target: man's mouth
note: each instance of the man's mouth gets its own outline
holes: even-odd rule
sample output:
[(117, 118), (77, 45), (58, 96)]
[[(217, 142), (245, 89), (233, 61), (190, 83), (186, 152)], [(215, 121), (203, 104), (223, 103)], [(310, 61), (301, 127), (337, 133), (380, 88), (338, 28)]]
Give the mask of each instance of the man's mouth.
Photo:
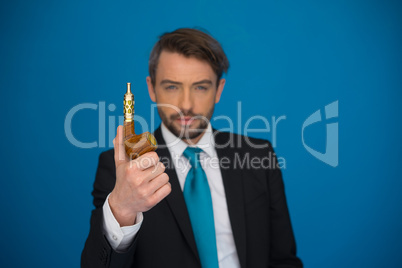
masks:
[(176, 119), (176, 123), (177, 121), (180, 125), (184, 126), (188, 126), (189, 125), (196, 120), (197, 119), (195, 119), (191, 117), (180, 117)]

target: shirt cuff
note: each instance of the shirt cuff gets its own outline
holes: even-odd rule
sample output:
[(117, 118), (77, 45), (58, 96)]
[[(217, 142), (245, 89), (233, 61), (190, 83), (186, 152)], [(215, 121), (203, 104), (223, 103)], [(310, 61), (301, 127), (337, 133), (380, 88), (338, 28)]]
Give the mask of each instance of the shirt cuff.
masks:
[(110, 208), (108, 200), (110, 193), (107, 197), (103, 206), (103, 219), (104, 217), (103, 225), (103, 229), (107, 239), (114, 250), (118, 252), (123, 252), (129, 248), (140, 228), (143, 221), (143, 215), (140, 211), (136, 216), (136, 220), (134, 225), (128, 226), (120, 227), (120, 225), (115, 218)]

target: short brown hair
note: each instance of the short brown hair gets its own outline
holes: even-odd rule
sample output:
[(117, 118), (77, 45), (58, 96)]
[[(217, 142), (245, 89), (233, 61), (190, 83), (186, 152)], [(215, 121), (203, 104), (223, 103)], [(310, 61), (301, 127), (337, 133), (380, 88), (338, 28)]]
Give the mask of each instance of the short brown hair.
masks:
[(226, 74), (229, 67), (229, 62), (219, 42), (208, 34), (200, 30), (189, 28), (181, 28), (171, 32), (165, 33), (159, 37), (159, 39), (154, 46), (149, 58), (149, 73), (153, 86), (155, 83), (156, 71), (160, 55), (163, 50), (171, 52), (175, 52), (185, 56), (186, 57), (193, 57), (208, 62), (217, 76), (218, 80), (219, 81), (225, 71)]

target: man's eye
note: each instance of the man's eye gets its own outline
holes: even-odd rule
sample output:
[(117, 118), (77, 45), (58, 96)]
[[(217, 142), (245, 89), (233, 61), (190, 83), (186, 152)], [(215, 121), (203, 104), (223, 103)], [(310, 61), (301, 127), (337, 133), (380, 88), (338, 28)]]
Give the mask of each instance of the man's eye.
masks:
[(172, 90), (176, 89), (176, 86), (172, 85), (168, 86), (165, 88), (168, 90)]
[(207, 88), (203, 86), (197, 86), (196, 89), (199, 90), (206, 90)]

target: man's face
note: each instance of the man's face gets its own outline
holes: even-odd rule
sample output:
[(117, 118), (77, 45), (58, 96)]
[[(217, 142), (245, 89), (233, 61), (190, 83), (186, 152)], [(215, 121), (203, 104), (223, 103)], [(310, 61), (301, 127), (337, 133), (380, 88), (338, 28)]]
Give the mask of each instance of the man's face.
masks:
[(150, 96), (152, 100), (158, 104), (158, 111), (162, 121), (171, 132), (188, 143), (196, 143), (202, 136), (214, 111), (214, 105), (219, 101), (225, 82), (222, 78), (217, 86), (217, 77), (210, 65), (206, 61), (202, 61), (193, 57), (187, 58), (181, 54), (164, 51), (161, 52), (157, 67), (155, 81), (155, 86), (152, 85), (150, 77), (147, 77), (147, 83)]

